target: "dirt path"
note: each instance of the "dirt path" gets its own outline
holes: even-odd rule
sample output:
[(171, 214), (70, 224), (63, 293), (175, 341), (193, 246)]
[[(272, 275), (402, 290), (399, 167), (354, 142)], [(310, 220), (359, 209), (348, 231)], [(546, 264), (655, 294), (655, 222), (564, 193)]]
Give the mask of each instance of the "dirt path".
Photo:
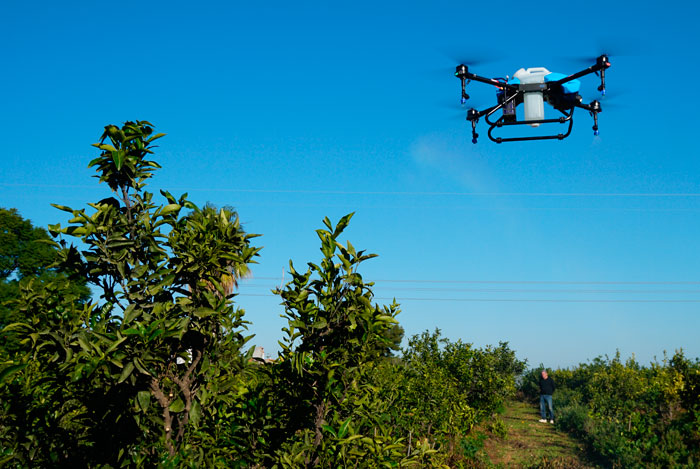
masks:
[(555, 425), (539, 422), (539, 411), (534, 405), (518, 401), (512, 401), (507, 403), (505, 411), (501, 417), (507, 428), (507, 437), (503, 439), (491, 436), (484, 442), (484, 449), (492, 467), (517, 468), (593, 468), (597, 467), (588, 460), (584, 446), (564, 432), (556, 430)]

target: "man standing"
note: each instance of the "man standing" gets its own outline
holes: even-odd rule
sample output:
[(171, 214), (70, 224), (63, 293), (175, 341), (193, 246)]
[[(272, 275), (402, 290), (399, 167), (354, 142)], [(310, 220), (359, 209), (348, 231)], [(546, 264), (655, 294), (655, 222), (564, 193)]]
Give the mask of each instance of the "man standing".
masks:
[(538, 421), (542, 423), (547, 423), (547, 409), (549, 412), (549, 423), (554, 423), (554, 417), (552, 395), (555, 389), (555, 385), (553, 379), (549, 377), (547, 371), (544, 369), (541, 373), (541, 377), (539, 381), (540, 393), (540, 405), (541, 419)]

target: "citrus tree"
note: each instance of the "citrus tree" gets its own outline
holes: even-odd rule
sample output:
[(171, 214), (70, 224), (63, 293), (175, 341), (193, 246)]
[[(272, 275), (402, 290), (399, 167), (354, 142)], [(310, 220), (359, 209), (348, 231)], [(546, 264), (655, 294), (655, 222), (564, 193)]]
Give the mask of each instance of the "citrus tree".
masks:
[(22, 319), (4, 328), (21, 336), (22, 350), (0, 375), (4, 391), (23, 398), (26, 416), (7, 410), (3, 416), (3, 450), (6, 459), (21, 465), (38, 466), (155, 465), (185, 457), (193, 464), (210, 457), (196, 445), (208, 428), (219, 428), (220, 400), (236, 393), (237, 379), (247, 362), (241, 351), (246, 341), (243, 311), (235, 307), (225, 287), (233, 272), (243, 271), (259, 252), (232, 209), (199, 208), (184, 195), (178, 198), (162, 190), (162, 203), (155, 203), (153, 194), (145, 190), (146, 182), (160, 166), (151, 159), (153, 142), (165, 134), (154, 134), (150, 122), (139, 121), (107, 126), (96, 146), (101, 153), (88, 164), (97, 171), (97, 178), (112, 190), (113, 196), (89, 204), (87, 209), (54, 205), (72, 216), (67, 226), (50, 225), (58, 253), (56, 264), (74, 278), (86, 279), (96, 295), (92, 301), (80, 303), (54, 283), (40, 285), (30, 280), (21, 285), (21, 298), (13, 305)]
[(269, 370), (276, 401), (271, 407), (280, 431), (270, 431), (269, 444), (270, 463), (288, 467), (375, 467), (385, 464), (417, 462), (423, 454), (411, 455), (402, 436), (383, 421), (388, 401), (381, 399), (371, 380), (372, 371), (386, 360), (387, 351), (400, 335), (395, 318), (399, 311), (396, 303), (384, 307), (374, 303), (373, 283), (365, 281), (359, 271), (360, 264), (376, 256), (355, 248), (349, 241), (344, 246), (339, 239), (354, 214), (350, 214), (341, 218), (335, 226), (327, 217), (322, 228), (316, 231), (321, 243), (321, 263), (308, 263), (306, 271), (298, 272), (290, 261), (291, 281), (275, 292), (281, 296), (288, 324), (279, 359)]

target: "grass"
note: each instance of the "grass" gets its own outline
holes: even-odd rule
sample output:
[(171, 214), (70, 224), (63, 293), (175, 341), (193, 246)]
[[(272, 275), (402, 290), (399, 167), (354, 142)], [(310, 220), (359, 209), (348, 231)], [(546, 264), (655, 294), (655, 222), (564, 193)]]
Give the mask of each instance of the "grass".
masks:
[[(539, 409), (531, 403), (515, 400), (507, 403), (502, 415), (496, 417), (494, 422), (487, 424), (483, 430), (490, 436), (485, 440), (483, 450), (486, 456), (483, 461), (487, 467), (501, 468), (597, 468), (598, 466), (591, 462), (582, 443), (565, 433), (556, 430), (555, 425), (539, 422)], [(499, 417), (503, 423), (494, 423), (499, 421)]]

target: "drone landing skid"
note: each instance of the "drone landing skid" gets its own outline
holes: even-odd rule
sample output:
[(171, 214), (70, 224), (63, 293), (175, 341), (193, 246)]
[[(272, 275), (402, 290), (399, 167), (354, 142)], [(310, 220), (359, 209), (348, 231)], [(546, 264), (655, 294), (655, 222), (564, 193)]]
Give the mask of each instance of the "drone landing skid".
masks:
[[(488, 136), (491, 141), (498, 143), (518, 141), (551, 140), (555, 139), (562, 140), (570, 135), (573, 127), (573, 108), (569, 114), (562, 112), (565, 116), (555, 119), (529, 120), (525, 121), (510, 121), (506, 120), (506, 116), (501, 116), (496, 122), (491, 122), (486, 116), (486, 121), (490, 126), (488, 132)], [(494, 137), (492, 134), (493, 130), (505, 126), (557, 123), (564, 124), (568, 122), (568, 128), (565, 134), (560, 133), (555, 135), (520, 137)], [(476, 137), (472, 140), (475, 144)]]

